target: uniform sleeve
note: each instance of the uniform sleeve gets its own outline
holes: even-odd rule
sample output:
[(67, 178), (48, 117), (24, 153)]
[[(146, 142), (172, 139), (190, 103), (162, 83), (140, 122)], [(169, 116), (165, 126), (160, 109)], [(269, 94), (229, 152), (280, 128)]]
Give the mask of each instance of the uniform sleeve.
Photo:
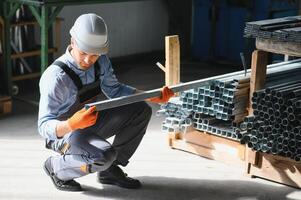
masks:
[(101, 67), (104, 67), (103, 74), (100, 75), (104, 77), (103, 78), (101, 85), (101, 88), (107, 97), (111, 98), (115, 98), (117, 97), (130, 95), (134, 93), (135, 93), (136, 89), (133, 87), (120, 83), (117, 79), (115, 75), (110, 61), (108, 57), (106, 56), (102, 56), (102, 57), (100, 60)]
[(59, 120), (56, 118), (59, 114), (59, 110), (60, 106), (64, 103), (62, 99), (65, 99), (64, 95), (66, 95), (66, 88), (61, 80), (59, 75), (53, 71), (47, 69), (44, 73), (40, 80), (39, 86), (40, 88), (40, 101), (39, 105), (38, 126), (38, 131), (42, 137), (48, 139), (53, 140), (57, 139), (56, 132), (56, 127)]

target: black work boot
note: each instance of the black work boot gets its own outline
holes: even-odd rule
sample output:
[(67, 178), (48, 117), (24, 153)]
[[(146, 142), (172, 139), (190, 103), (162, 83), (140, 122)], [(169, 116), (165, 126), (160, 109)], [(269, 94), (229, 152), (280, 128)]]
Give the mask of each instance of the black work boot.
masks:
[(98, 172), (97, 177), (98, 181), (103, 184), (109, 184), (116, 185), (120, 187), (131, 189), (136, 189), (142, 186), (139, 180), (128, 177), (126, 173), (124, 173), (120, 167), (116, 165), (112, 165), (111, 167), (104, 171)]
[(55, 186), (58, 190), (69, 191), (82, 191), (81, 185), (75, 181), (74, 180), (70, 180), (66, 181), (61, 180), (54, 174), (51, 162), (51, 158), (48, 158), (44, 163), (44, 170), (51, 179)]

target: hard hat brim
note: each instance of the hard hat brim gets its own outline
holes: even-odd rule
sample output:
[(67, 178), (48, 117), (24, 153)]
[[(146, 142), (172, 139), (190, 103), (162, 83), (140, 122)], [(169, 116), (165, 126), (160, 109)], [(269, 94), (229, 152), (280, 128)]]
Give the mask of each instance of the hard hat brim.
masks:
[(70, 31), (70, 33), (72, 37), (75, 41), (78, 48), (82, 51), (89, 54), (102, 55), (107, 54), (109, 50), (109, 43), (108, 39), (102, 46), (93, 46), (83, 43), (84, 42), (80, 40), (74, 32), (73, 27)]
[(86, 53), (90, 54), (101, 55), (107, 54), (109, 49), (108, 47), (108, 43), (109, 42), (105, 43), (105, 45), (101, 47), (97, 47), (89, 46), (86, 44), (82, 44), (82, 42), (76, 40), (76, 43), (79, 49)]

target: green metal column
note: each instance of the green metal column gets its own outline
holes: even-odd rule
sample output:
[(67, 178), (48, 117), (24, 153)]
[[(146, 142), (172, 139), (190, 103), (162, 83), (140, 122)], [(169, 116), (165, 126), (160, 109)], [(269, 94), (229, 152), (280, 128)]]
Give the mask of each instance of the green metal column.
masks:
[(6, 93), (10, 96), (12, 95), (12, 73), (11, 54), (11, 47), (10, 43), (11, 39), (10, 30), (10, 22), (12, 17), (20, 6), (20, 4), (14, 3), (16, 4), (11, 4), (5, 1), (3, 6), (4, 24), (4, 47), (3, 51), (4, 59), (4, 67), (5, 81), (6, 85), (4, 91)]
[[(48, 38), (48, 32), (50, 28), (52, 23), (54, 22), (55, 18), (61, 10), (62, 10), (63, 6), (59, 6), (55, 7), (54, 11), (52, 13), (52, 8), (51, 6), (41, 5), (43, 6), (37, 8), (33, 5), (29, 5), (29, 7), (32, 13), (38, 22), (41, 28), (41, 73), (43, 73), (47, 67), (49, 63), (48, 62), (48, 51), (49, 47)], [(41, 11), (41, 15), (40, 13), (39, 11)]]
[(48, 37), (49, 19), (49, 8), (46, 6), (42, 6), (41, 9), (41, 46), (41, 73), (43, 73), (47, 67), (48, 65), (48, 50), (49, 46), (48, 41)]

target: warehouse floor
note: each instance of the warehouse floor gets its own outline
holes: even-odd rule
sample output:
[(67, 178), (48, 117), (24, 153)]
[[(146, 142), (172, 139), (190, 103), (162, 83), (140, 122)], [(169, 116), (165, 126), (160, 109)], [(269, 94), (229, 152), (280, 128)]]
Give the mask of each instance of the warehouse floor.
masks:
[[(19, 100), (13, 100), (13, 114), (0, 118), (0, 153), (1, 157), (0, 174), (0, 199), (67, 199), (143, 199), (156, 200), (176, 199), (195, 200), (199, 199), (210, 200), (270, 200), (301, 199), (301, 190), (257, 178), (252, 179), (243, 175), (243, 169), (233, 165), (226, 165), (220, 162), (210, 160), (182, 151), (170, 149), (167, 144), (167, 136), (160, 131), (163, 118), (154, 116), (159, 105), (153, 105), (153, 116), (143, 141), (127, 167), (123, 168), (128, 174), (141, 180), (143, 187), (138, 190), (122, 189), (114, 186), (102, 185), (96, 182), (95, 173), (78, 179), (86, 191), (72, 193), (59, 191), (55, 189), (50, 180), (42, 170), (42, 164), (46, 158), (54, 153), (44, 148), (44, 142), (37, 132), (36, 122), (38, 107)], [(152, 62), (144, 61), (145, 62), (128, 64), (119, 62), (115, 71), (121, 81), (145, 90), (157, 88), (162, 86), (164, 79), (163, 73)], [(220, 65), (200, 64), (186, 62), (182, 64), (181, 73), (182, 82), (189, 81), (237, 70), (239, 68)], [(34, 100), (38, 99), (37, 89), (37, 82), (30, 81), (19, 85), (20, 92), (19, 97)]]

